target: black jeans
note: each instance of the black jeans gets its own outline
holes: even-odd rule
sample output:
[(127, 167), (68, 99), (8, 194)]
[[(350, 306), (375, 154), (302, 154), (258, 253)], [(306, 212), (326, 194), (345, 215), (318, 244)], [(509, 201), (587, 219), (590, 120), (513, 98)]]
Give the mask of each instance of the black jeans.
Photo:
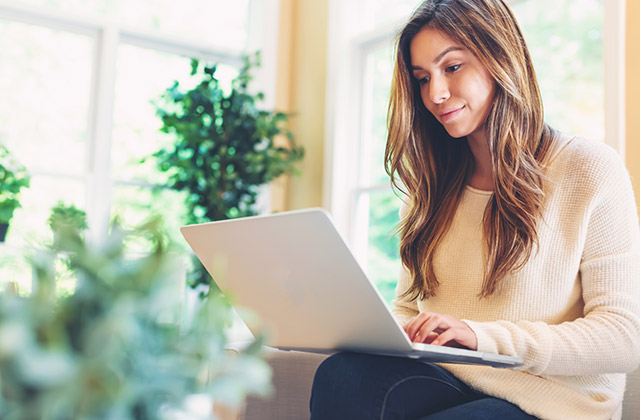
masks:
[(328, 358), (319, 366), (314, 379), (310, 403), (311, 420), (369, 420), (378, 419), (383, 420), (488, 419), (530, 420), (536, 418), (524, 412), (517, 406), (504, 400), (488, 396), (475, 391), (444, 369), (436, 365), (405, 358), (392, 357), (353, 353), (338, 353)]

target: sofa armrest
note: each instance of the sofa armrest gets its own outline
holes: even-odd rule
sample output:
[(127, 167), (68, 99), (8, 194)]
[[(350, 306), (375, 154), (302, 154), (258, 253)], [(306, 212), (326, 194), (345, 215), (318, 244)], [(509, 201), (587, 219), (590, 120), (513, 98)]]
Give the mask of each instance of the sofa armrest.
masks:
[(282, 351), (275, 349), (268, 349), (265, 355), (265, 359), (273, 369), (272, 381), (274, 392), (268, 399), (253, 396), (248, 398), (239, 417), (240, 420), (288, 419), (297, 420), (310, 417), (309, 400), (314, 376), (317, 368), (328, 355), (293, 351)]
[(640, 369), (636, 369), (633, 373), (627, 375), (627, 384), (623, 403), (622, 420), (632, 420), (637, 419), (638, 413), (640, 413)]

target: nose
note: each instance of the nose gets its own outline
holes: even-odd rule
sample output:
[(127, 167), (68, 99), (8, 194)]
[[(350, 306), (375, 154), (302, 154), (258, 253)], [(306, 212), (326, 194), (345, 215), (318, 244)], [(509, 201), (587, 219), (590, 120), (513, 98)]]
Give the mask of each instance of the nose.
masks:
[(448, 87), (448, 81), (443, 77), (432, 77), (430, 81), (428, 86), (429, 92), (428, 91), (429, 98), (432, 102), (436, 104), (440, 104), (446, 101), (450, 97), (450, 93)]

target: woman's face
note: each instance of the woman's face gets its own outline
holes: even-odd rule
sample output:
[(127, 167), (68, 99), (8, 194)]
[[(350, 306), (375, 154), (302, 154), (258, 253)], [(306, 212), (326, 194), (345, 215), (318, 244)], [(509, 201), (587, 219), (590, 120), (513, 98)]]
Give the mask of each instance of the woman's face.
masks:
[(419, 81), (422, 100), (425, 106), (454, 138), (467, 137), (473, 138), (483, 134), (484, 125), (495, 94), (495, 83), (486, 69), (471, 52), (438, 30), (424, 28), (413, 38), (410, 47), (412, 74)]

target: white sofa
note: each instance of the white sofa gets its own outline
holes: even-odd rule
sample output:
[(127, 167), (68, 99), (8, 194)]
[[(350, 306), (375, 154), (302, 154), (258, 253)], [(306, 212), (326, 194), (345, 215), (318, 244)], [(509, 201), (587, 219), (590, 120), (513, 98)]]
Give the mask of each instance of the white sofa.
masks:
[[(253, 397), (249, 398), (239, 413), (227, 413), (223, 418), (243, 420), (300, 420), (309, 418), (309, 400), (313, 377), (318, 366), (327, 356), (317, 354), (271, 350), (267, 354), (267, 359), (273, 369), (273, 381), (275, 392), (271, 399), (265, 400)], [(640, 370), (636, 370), (633, 374), (628, 376), (627, 387), (624, 401), (623, 420), (640, 420)]]

